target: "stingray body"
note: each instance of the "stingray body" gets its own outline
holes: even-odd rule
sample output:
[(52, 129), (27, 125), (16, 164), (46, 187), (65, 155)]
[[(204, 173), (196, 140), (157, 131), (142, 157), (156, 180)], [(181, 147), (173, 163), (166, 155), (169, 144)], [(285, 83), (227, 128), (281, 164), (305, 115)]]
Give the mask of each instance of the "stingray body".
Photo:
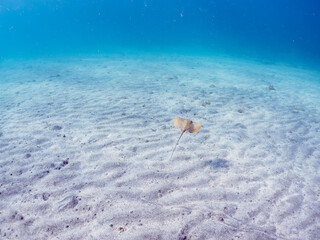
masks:
[(185, 119), (180, 117), (176, 117), (174, 120), (174, 123), (175, 127), (179, 128), (181, 131), (180, 137), (179, 137), (177, 142), (172, 152), (170, 159), (171, 160), (177, 146), (182, 136), (185, 132), (194, 133), (198, 132), (200, 130), (201, 126), (201, 124), (193, 121), (189, 119)]

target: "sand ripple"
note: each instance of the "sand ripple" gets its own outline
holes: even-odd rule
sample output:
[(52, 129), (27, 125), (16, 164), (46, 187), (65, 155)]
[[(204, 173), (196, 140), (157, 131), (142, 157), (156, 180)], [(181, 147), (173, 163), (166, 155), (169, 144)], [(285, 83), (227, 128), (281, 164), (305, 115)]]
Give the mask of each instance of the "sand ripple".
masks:
[[(320, 180), (319, 176), (320, 142), (320, 96), (319, 73), (311, 70), (226, 59), (217, 60), (188, 58), (135, 59), (125, 58), (71, 60), (67, 62), (51, 61), (47, 63), (33, 62), (17, 66), (3, 63), (0, 70), (0, 204), (0, 239), (256, 239), (317, 239), (320, 234)], [(194, 135), (184, 134), (171, 162), (169, 158), (173, 147), (180, 133), (172, 124), (175, 116), (191, 118), (203, 124), (200, 132)], [(270, 83), (277, 90), (268, 90)]]

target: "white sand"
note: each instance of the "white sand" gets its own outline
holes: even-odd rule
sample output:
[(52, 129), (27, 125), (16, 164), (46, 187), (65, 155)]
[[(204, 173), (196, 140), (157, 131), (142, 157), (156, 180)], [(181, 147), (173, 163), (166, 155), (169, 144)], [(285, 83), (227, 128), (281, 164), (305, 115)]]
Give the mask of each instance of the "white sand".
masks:
[[(0, 239), (219, 239), (320, 239), (320, 73), (313, 70), (223, 58), (157, 57), (120, 57), (14, 62), (1, 63), (0, 71)], [(195, 135), (187, 133), (183, 136), (172, 160), (168, 161), (174, 145), (181, 132), (173, 126), (173, 119), (177, 116), (189, 118), (202, 123), (202, 129)], [(273, 85), (276, 90), (269, 90), (269, 85)]]

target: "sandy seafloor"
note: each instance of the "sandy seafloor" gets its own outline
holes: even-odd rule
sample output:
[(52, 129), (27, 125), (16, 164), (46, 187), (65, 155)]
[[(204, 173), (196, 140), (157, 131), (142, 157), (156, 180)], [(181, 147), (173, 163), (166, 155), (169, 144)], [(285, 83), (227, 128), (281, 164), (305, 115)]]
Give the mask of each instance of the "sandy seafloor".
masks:
[[(320, 72), (305, 67), (228, 58), (216, 58), (177, 56), (148, 57), (138, 56), (111, 56), (107, 57), (95, 57), (1, 62), (0, 70), (0, 239), (217, 239), (320, 239)], [(177, 116), (189, 118), (202, 124), (201, 130), (196, 134), (187, 133), (183, 136), (171, 161), (169, 157), (180, 132), (173, 124), (173, 119)], [(271, 84), (276, 90), (268, 90)]]

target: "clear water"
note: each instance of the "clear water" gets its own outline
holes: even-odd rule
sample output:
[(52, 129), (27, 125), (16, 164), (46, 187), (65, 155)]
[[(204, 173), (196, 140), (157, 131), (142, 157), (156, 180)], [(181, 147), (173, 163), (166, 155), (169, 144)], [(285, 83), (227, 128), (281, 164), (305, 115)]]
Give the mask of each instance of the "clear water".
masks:
[[(316, 240), (320, 234), (320, 0), (54, 0), (0, 0), (0, 239), (126, 239), (130, 240), (153, 239), (250, 239), (255, 240), (296, 239)], [(171, 159), (170, 157), (181, 131), (175, 128), (173, 120), (179, 116), (200, 123), (202, 127), (198, 133), (186, 132), (181, 138)]]
[(224, 54), (275, 60), (320, 62), (320, 3), (316, 0), (299, 1), (299, 0), (266, 1), (244, 0), (240, 1), (232, 0), (107, 0), (95, 0), (89, 1), (73, 0), (69, 1), (57, 0), (38, 1), (34, 0), (0, 0), (0, 58), (88, 54), (142, 52), (203, 54), (207, 55)]

